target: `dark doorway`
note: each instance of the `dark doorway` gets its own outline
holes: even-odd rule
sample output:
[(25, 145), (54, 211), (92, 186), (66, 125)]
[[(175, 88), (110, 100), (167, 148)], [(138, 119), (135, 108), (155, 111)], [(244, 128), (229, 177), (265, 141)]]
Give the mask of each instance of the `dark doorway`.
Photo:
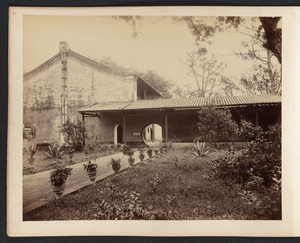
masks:
[(123, 129), (121, 125), (120, 124), (117, 128), (117, 143), (123, 143)]

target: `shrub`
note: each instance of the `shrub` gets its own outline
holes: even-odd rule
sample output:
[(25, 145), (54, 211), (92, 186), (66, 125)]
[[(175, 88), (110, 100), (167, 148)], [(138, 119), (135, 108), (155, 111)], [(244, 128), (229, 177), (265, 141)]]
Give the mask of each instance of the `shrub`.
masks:
[(198, 120), (199, 118), (198, 128), (201, 136), (204, 141), (208, 141), (212, 144), (215, 139), (216, 141), (217, 135), (222, 135), (225, 139), (225, 143), (227, 143), (228, 137), (231, 132), (232, 135), (237, 133), (238, 128), (237, 124), (233, 118), (231, 113), (229, 109), (219, 109), (211, 106), (209, 107), (205, 107), (201, 108), (198, 112)]
[(248, 134), (248, 138), (255, 136), (252, 141), (247, 143), (246, 147), (242, 152), (242, 156), (235, 156), (234, 152), (230, 151), (226, 156), (223, 156), (216, 160), (211, 162), (211, 166), (212, 176), (222, 179), (227, 183), (230, 181), (240, 183), (245, 187), (252, 190), (262, 191), (265, 188), (271, 188), (275, 184), (281, 181), (281, 141), (279, 136), (280, 134), (277, 129), (279, 129), (279, 125), (272, 126), (264, 133), (260, 127), (254, 129), (248, 122), (243, 125), (244, 128), (249, 128), (249, 131), (244, 130), (244, 134)]
[(241, 162), (241, 157), (237, 157), (234, 152), (230, 150), (225, 156), (221, 156), (221, 157), (215, 160), (209, 162), (210, 166), (211, 172), (210, 176), (216, 179), (220, 179), (224, 181), (226, 185), (230, 185), (233, 183), (244, 183), (248, 180), (250, 176), (248, 172), (249, 166), (246, 161)]
[(76, 122), (72, 122), (68, 119), (65, 124), (62, 125), (62, 130), (66, 135), (65, 139), (66, 143), (67, 143), (73, 146), (73, 148), (77, 151), (82, 151), (84, 146), (84, 142), (87, 137), (86, 128), (84, 122), (77, 118)]
[(241, 121), (240, 127), (238, 131), (238, 135), (246, 139), (247, 143), (249, 141), (251, 141), (260, 136), (263, 132), (263, 130), (258, 126), (254, 126), (253, 123), (250, 122), (243, 119)]

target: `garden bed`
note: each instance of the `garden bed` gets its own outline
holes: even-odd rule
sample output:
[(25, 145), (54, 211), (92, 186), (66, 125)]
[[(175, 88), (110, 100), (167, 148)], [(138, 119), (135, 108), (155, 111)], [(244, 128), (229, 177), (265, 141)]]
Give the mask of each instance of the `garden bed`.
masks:
[(186, 148), (176, 148), (161, 157), (159, 156), (146, 163), (141, 163), (125, 171), (113, 175), (99, 182), (94, 186), (89, 186), (24, 215), (24, 221), (61, 220), (80, 220), (123, 219), (170, 220), (205, 220), (209, 219), (252, 220), (281, 219), (281, 213), (280, 208), (272, 208), (272, 203), (266, 196), (256, 191), (247, 191), (242, 189), (240, 185), (234, 183), (227, 185), (221, 180), (213, 179), (211, 175), (210, 161), (214, 160), (227, 153), (224, 149), (210, 153), (207, 157), (193, 158), (190, 155), (191, 150)]

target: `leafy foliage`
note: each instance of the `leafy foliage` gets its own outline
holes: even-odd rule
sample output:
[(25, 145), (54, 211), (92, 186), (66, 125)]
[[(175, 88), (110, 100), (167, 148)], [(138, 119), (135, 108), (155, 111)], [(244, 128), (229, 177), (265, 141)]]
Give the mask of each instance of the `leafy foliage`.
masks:
[[(210, 43), (212, 38), (216, 33), (224, 31), (233, 30), (231, 29), (238, 30), (242, 27), (246, 20), (245, 18), (237, 17), (211, 17), (209, 22), (206, 17), (206, 19), (199, 17), (187, 16), (182, 17), (175, 17), (175, 20), (185, 22), (187, 26), (191, 33), (195, 38), (196, 43), (198, 43), (206, 41)], [(251, 21), (257, 21), (261, 23), (258, 25), (254, 25), (252, 30), (254, 35), (262, 40), (261, 46), (271, 51), (275, 56), (281, 64), (281, 58), (282, 32), (281, 28), (278, 28), (278, 22), (282, 19), (279, 17), (260, 17), (258, 18), (252, 18)], [(243, 34), (249, 35), (249, 34), (241, 32)]]
[(87, 137), (86, 129), (85, 126), (84, 122), (77, 118), (77, 120), (76, 122), (72, 122), (68, 119), (65, 124), (62, 125), (62, 130), (66, 135), (65, 139), (68, 144), (72, 145), (75, 150), (78, 151), (82, 151), (84, 146), (84, 141)]
[(107, 165), (113, 167), (111, 168), (115, 171), (113, 172), (117, 172), (121, 169), (121, 165), (120, 162), (121, 164), (121, 159), (119, 158), (116, 159), (112, 158), (111, 157), (111, 161), (108, 162)]
[(52, 171), (51, 170), (50, 177), (50, 181), (52, 185), (56, 186), (60, 186), (64, 184), (68, 177), (72, 172), (72, 168), (64, 167), (57, 167), (57, 168)]
[(134, 164), (135, 158), (134, 159), (131, 155), (128, 159), (129, 165), (132, 166)]
[(66, 150), (65, 152), (64, 147), (65, 145), (64, 144), (59, 146), (58, 144), (54, 143), (49, 143), (51, 144), (47, 146), (47, 151), (44, 151), (44, 152), (48, 158), (51, 158), (55, 160), (60, 159), (61, 159), (63, 154), (65, 154)]
[(211, 162), (211, 168), (213, 177), (224, 180), (228, 185), (232, 182), (240, 183), (248, 189), (261, 191), (265, 188), (270, 188), (280, 182), (281, 178), (281, 143), (279, 135), (275, 128), (279, 128), (278, 124), (270, 127), (268, 131), (262, 132), (262, 128), (255, 128), (260, 132), (254, 133), (251, 125), (245, 128), (249, 128), (249, 136), (255, 136), (251, 142), (248, 142), (246, 147), (242, 152), (242, 156), (236, 156), (234, 152), (230, 151), (226, 156), (223, 156), (216, 160)]
[(98, 166), (96, 163), (92, 163), (90, 160), (88, 163), (83, 165), (84, 166), (84, 170), (86, 170), (88, 172), (96, 171)]
[[(280, 208), (280, 191), (267, 190), (262, 193), (243, 189), (237, 184), (226, 185), (220, 180), (213, 180), (206, 175), (210, 172), (209, 161), (219, 158), (224, 152), (212, 152), (209, 157), (202, 157), (203, 164), (188, 158), (188, 168), (180, 161), (185, 149), (175, 149), (163, 157), (156, 158), (156, 163), (141, 164), (98, 182), (94, 187), (86, 187), (59, 200), (55, 201), (24, 216), (24, 220), (90, 220), (94, 219), (103, 220), (125, 220), (129, 219), (144, 220), (202, 220), (206, 219), (229, 220), (235, 219), (248, 220), (281, 219)], [(174, 167), (173, 160), (176, 154), (180, 157), (178, 167)], [(154, 193), (149, 181), (158, 182)], [(190, 154), (191, 150), (187, 150), (185, 154)], [(158, 180), (154, 178), (158, 175)]]
[(158, 187), (161, 182), (160, 177), (159, 179), (159, 174), (157, 173), (155, 177), (151, 180), (149, 180), (149, 184), (151, 188), (152, 192), (156, 192)]
[(226, 139), (224, 140), (227, 141), (229, 135), (237, 133), (238, 129), (237, 123), (235, 122), (229, 109), (219, 109), (209, 106), (211, 107), (205, 107), (201, 108), (198, 112), (198, 120), (199, 118), (198, 128), (200, 132), (201, 138), (211, 143), (216, 139), (216, 135), (222, 136)]
[(209, 153), (210, 149), (209, 147), (206, 147), (206, 143), (204, 142), (200, 142), (197, 140), (195, 140), (194, 143), (194, 147), (196, 150), (196, 152), (192, 152), (191, 154), (195, 157), (202, 157)]
[(122, 153), (125, 155), (130, 156), (128, 157), (133, 156), (134, 153), (133, 148), (128, 145), (123, 145), (122, 149)]

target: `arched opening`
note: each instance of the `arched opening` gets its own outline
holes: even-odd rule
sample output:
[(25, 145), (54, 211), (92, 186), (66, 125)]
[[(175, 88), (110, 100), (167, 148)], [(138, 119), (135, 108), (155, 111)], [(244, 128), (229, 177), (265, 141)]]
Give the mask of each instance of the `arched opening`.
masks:
[(152, 147), (154, 146), (158, 146), (163, 140), (163, 131), (162, 127), (159, 124), (153, 123), (148, 125), (142, 130), (142, 138), (145, 144)]
[(116, 125), (114, 129), (114, 144), (116, 145), (120, 143), (123, 143), (123, 129), (121, 125)]

